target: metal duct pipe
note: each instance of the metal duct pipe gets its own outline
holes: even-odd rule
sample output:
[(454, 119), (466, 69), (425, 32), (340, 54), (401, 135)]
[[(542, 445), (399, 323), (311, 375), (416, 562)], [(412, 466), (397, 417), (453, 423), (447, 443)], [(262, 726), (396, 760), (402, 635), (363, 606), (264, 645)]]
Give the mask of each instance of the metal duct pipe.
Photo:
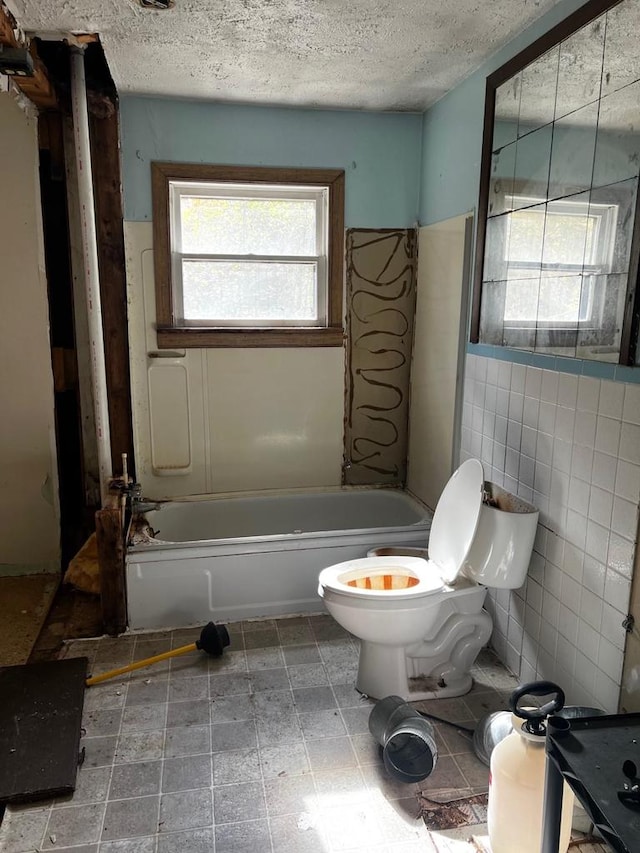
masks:
[(92, 392), (96, 432), (101, 502), (104, 507), (108, 489), (108, 481), (112, 474), (111, 461), (111, 450), (101, 301), (99, 279), (98, 256), (89, 136), (89, 129), (83, 49), (71, 47), (71, 94), (77, 178), (81, 225), (81, 232), (89, 337)]

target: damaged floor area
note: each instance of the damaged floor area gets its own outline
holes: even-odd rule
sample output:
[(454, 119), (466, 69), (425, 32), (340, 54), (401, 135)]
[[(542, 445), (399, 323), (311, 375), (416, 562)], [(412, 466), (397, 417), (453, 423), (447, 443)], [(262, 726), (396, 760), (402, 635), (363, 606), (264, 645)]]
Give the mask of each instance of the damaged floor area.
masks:
[(0, 666), (20, 665), (27, 662), (55, 595), (59, 584), (59, 576), (52, 574), (34, 574), (22, 576), (0, 578), (0, 600), (2, 604), (2, 620), (0, 620)]
[[(56, 850), (71, 853), (269, 853), (332, 853), (339, 851), (366, 853), (485, 853), (488, 849), (485, 826), (476, 823), (455, 829), (429, 832), (422, 817), (423, 802), (484, 794), (488, 784), (488, 769), (474, 756), (469, 736), (447, 725), (435, 724), (439, 753), (434, 773), (416, 785), (390, 779), (382, 763), (379, 748), (367, 729), (372, 703), (354, 690), (358, 658), (357, 642), (326, 615), (228, 624), (232, 644), (219, 659), (197, 651), (87, 689), (81, 743), (85, 759), (78, 772), (76, 792), (67, 799), (8, 809), (0, 831), (0, 851), (10, 853)], [(416, 707), (471, 728), (485, 713), (505, 708), (516, 682), (490, 652), (482, 652), (474, 669), (475, 688), (463, 698), (418, 703)], [(61, 656), (88, 656), (90, 673), (96, 674), (191, 642), (199, 638), (199, 628), (72, 642), (64, 646)], [(582, 853), (594, 853), (605, 848), (580, 845)], [(473, 812), (481, 822), (482, 811)]]

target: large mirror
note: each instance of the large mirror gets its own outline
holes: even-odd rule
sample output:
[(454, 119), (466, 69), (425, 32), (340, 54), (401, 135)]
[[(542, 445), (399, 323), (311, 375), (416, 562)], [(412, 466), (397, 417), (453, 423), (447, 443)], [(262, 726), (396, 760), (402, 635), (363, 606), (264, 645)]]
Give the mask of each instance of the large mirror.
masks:
[(471, 341), (548, 354), (626, 364), (635, 363), (637, 313), (635, 308), (638, 272), (638, 184), (640, 157), (640, 0), (622, 0), (616, 3), (594, 0), (488, 78)]

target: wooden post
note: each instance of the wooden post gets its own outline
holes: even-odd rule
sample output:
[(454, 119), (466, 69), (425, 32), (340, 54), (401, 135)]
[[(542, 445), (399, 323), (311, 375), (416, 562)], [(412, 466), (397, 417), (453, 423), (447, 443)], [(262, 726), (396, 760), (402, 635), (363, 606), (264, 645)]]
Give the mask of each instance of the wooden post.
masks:
[(106, 507), (96, 512), (96, 535), (100, 573), (102, 614), (105, 633), (115, 636), (123, 632), (127, 625), (124, 536), (118, 496), (109, 496)]
[(118, 100), (115, 93), (110, 96), (90, 92), (89, 106), (90, 139), (93, 170), (97, 237), (105, 353), (113, 476), (120, 472), (121, 453), (127, 453), (131, 472), (135, 469), (132, 420), (128, 338), (127, 303), (120, 164)]

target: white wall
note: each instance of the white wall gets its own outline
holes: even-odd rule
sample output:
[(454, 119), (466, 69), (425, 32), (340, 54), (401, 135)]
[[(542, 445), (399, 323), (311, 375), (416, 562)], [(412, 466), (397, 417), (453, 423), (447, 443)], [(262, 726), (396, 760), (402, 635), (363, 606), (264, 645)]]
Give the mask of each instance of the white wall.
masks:
[(153, 273), (152, 224), (125, 221), (133, 411), (137, 474), (147, 497), (157, 498), (217, 492), (340, 485), (343, 449), (344, 348), (222, 348), (181, 350), (175, 358), (148, 358), (148, 352), (158, 352), (155, 331), (155, 297)]
[(0, 421), (0, 574), (17, 574), (46, 569), (59, 569), (59, 524), (54, 427), (53, 385), (48, 324), (47, 288), (44, 265), (38, 167), (37, 124), (35, 117), (25, 115), (9, 93), (0, 92), (0, 184), (2, 188), (0, 210), (0, 232), (2, 243), (0, 264), (0, 383), (2, 402)]
[(457, 436), (456, 425), (456, 407), (461, 337), (460, 317), (463, 304), (465, 228), (465, 215), (419, 229), (416, 312), (411, 377), (407, 487), (433, 510), (453, 469), (454, 446)]
[(482, 458), (487, 478), (532, 502), (540, 511), (540, 520), (526, 585), (520, 590), (491, 593), (488, 605), (494, 620), (493, 646), (521, 680), (552, 679), (564, 687), (569, 703), (600, 707), (611, 713), (617, 710), (626, 634), (621, 624), (628, 610), (636, 540), (640, 491), (640, 386), (539, 368), (468, 354), (465, 378), (461, 458)]

